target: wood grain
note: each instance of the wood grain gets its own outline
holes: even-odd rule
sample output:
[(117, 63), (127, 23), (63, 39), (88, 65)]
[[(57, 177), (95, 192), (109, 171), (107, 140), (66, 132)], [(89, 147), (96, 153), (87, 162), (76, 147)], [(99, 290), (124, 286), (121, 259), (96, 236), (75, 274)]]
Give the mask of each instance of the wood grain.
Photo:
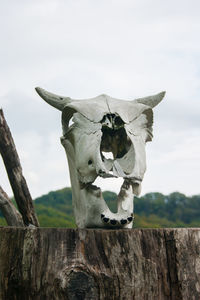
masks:
[(130, 299), (141, 300), (146, 299), (163, 300), (168, 299), (177, 300), (200, 299), (200, 229), (130, 229), (118, 230), (72, 229), (40, 228), (31, 229), (27, 228), (6, 228), (0, 228), (0, 299), (13, 300), (18, 299), (33, 300), (42, 299), (66, 299), (70, 300), (83, 299), (114, 299)]
[(3, 159), (4, 163), (7, 173), (14, 195), (16, 202), (23, 219), (24, 224), (27, 226), (31, 225), (40, 226), (36, 215), (34, 209), (32, 198), (29, 191), (26, 181), (23, 175), (19, 157), (9, 128), (5, 119), (2, 108), (0, 111), (0, 153)]
[(22, 218), (20, 214), (17, 210), (8, 196), (2, 188), (0, 185), (0, 210), (2, 211), (4, 218), (5, 216), (6, 221), (9, 226), (15, 226), (22, 227), (24, 226)]

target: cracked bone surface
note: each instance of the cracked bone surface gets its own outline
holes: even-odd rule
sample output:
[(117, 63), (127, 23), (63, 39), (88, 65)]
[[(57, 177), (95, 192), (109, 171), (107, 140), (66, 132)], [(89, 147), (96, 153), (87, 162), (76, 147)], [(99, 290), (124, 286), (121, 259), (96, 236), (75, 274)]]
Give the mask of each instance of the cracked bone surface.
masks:
[[(61, 138), (61, 142), (67, 154), (72, 190), (72, 196), (75, 219), (76, 223), (79, 228), (132, 228), (133, 220), (133, 203), (134, 195), (139, 195), (141, 190), (141, 184), (146, 168), (145, 143), (152, 140), (153, 108), (164, 98), (165, 91), (155, 95), (130, 101), (115, 99), (106, 95), (101, 95), (95, 98), (83, 100), (77, 100), (66, 97), (59, 96), (48, 92), (41, 88), (35, 88), (39, 95), (49, 104), (62, 112), (62, 121), (63, 135)], [(105, 178), (115, 177), (122, 177), (124, 180), (117, 198), (117, 213), (111, 212), (103, 198), (101, 190), (93, 184), (98, 176)], [(69, 124), (72, 118), (73, 124)]]

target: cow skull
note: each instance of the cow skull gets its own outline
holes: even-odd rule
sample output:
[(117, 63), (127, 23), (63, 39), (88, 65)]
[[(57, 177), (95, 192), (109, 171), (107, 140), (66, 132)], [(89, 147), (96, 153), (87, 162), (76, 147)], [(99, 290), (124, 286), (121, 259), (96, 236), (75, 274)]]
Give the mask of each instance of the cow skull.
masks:
[[(131, 101), (125, 101), (112, 98), (106, 95), (101, 95), (95, 98), (84, 100), (74, 100), (68, 97), (62, 97), (48, 92), (40, 88), (36, 88), (37, 92), (47, 103), (62, 111), (62, 121), (63, 135), (61, 138), (61, 142), (65, 149), (67, 155), (71, 179), (73, 204), (76, 223), (79, 228), (87, 228), (91, 227), (106, 228), (131, 228), (133, 221), (133, 199), (134, 195), (139, 195), (141, 188), (141, 184), (146, 168), (145, 143), (152, 140), (153, 109), (163, 98), (166, 92), (162, 92), (156, 95)], [(98, 176), (105, 178), (114, 177), (122, 177), (124, 180), (117, 198), (117, 203), (118, 209), (117, 213), (111, 212), (102, 196), (101, 190), (93, 184)], [(112, 153), (113, 158), (106, 158), (105, 152)], [(74, 123), (70, 126), (69, 123), (71, 117)]]

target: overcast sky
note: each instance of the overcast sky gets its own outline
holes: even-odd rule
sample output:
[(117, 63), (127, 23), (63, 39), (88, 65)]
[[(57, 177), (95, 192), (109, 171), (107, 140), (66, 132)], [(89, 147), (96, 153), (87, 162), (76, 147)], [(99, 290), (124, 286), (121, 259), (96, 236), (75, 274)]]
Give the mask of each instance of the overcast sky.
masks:
[[(147, 170), (143, 184), (142, 194), (155, 191), (166, 194), (176, 191), (191, 195), (200, 193), (199, 173), (200, 165), (200, 0), (194, 0), (112, 0), (54, 0), (14, 1), (1, 1), (0, 18), (0, 35), (1, 39), (0, 56), (0, 105), (3, 109), (14, 138), (22, 164), (23, 170), (33, 197), (70, 185), (67, 161), (59, 139), (62, 133), (61, 129), (60, 112), (46, 104), (36, 93), (34, 87), (39, 86), (58, 94), (81, 99), (92, 97), (104, 93), (114, 97), (130, 100), (167, 90), (166, 97), (154, 111), (154, 141), (147, 144)], [(12, 194), (3, 165), (0, 159), (0, 184), (10, 196)], [(118, 191), (120, 183), (103, 180), (104, 189)]]

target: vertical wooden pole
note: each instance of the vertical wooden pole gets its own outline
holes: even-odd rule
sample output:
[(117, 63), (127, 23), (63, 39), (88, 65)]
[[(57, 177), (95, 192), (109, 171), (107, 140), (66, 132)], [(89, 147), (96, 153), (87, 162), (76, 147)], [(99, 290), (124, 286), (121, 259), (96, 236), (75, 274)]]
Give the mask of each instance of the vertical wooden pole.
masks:
[(30, 225), (39, 226), (39, 223), (36, 215), (34, 209), (32, 198), (29, 191), (26, 181), (23, 175), (19, 157), (17, 153), (15, 145), (11, 133), (4, 116), (2, 108), (0, 110), (0, 150), (8, 176), (14, 195), (17, 204), (25, 225), (28, 226)]

